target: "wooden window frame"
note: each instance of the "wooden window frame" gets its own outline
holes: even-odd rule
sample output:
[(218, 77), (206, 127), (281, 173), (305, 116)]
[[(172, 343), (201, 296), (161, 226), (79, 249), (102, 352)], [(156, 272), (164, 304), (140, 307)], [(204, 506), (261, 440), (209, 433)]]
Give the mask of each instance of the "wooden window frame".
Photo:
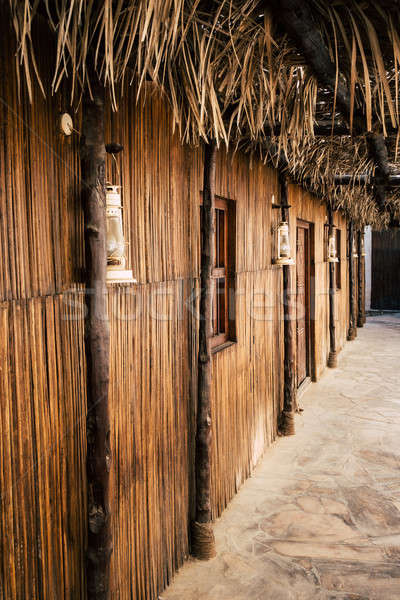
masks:
[[(210, 274), (213, 281), (213, 308), (212, 312), (213, 318), (213, 332), (217, 325), (217, 313), (218, 291), (217, 287), (220, 280), (224, 280), (223, 307), (223, 312), (224, 332), (213, 334), (210, 340), (210, 348), (213, 353), (217, 352), (237, 341), (236, 334), (235, 301), (236, 277), (236, 204), (233, 200), (216, 195), (214, 205), (215, 255), (214, 259), (215, 263)], [(218, 211), (223, 211), (224, 215), (223, 224), (223, 234), (222, 245), (217, 256), (217, 242), (221, 242), (220, 229), (221, 222), (218, 219)], [(218, 257), (222, 259), (216, 264)]]

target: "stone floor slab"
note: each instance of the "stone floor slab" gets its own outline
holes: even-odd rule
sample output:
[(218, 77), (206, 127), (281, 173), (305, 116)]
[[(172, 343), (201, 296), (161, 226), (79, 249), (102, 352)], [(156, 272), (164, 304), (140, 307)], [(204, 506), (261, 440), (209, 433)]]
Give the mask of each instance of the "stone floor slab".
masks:
[(347, 345), (340, 355), (338, 369), (326, 371), (319, 382), (310, 386), (300, 401), (305, 411), (296, 417), (296, 436), (280, 439), (266, 451), (265, 456), (215, 525), (218, 557), (208, 562), (191, 560), (182, 568), (172, 584), (160, 597), (164, 600), (400, 600), (400, 313), (370, 318), (364, 329), (358, 330), (358, 338)]

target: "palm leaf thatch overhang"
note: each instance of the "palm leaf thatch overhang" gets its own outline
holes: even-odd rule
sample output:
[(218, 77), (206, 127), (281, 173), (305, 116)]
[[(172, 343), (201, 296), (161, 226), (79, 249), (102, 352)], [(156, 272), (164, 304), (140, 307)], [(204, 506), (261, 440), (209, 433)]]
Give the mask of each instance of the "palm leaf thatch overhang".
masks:
[[(125, 83), (136, 82), (139, 93), (149, 79), (163, 92), (171, 105), (174, 123), (183, 142), (194, 144), (211, 139), (258, 155), (284, 169), (295, 179), (351, 216), (359, 226), (370, 223), (378, 227), (387, 225), (400, 211), (400, 190), (388, 185), (388, 175), (398, 173), (399, 120), (400, 14), (397, 2), (364, 0), (336, 1), (309, 0), (303, 3), (311, 16), (309, 26), (313, 36), (330, 60), (330, 67), (322, 78), (307, 47), (296, 36), (296, 27), (287, 27), (279, 12), (274, 12), (275, 1), (240, 0), (105, 0), (101, 3), (90, 0), (9, 0), (12, 23), (17, 39), (16, 64), (20, 79), (24, 78), (29, 94), (36, 79), (45, 95), (56, 92), (64, 81), (68, 82), (72, 106), (79, 103), (83, 89), (90, 86), (88, 59), (109, 91), (113, 108), (118, 109), (119, 93)], [(46, 21), (55, 38), (54, 68), (51, 89), (44, 89), (35, 57), (37, 40), (31, 31), (36, 18)], [(378, 136), (383, 142), (384, 161), (371, 148), (372, 136)], [(335, 180), (342, 174), (351, 174), (350, 185), (337, 187)], [(296, 7), (296, 0), (285, 0), (286, 16)], [(359, 186), (360, 174), (364, 184)]]

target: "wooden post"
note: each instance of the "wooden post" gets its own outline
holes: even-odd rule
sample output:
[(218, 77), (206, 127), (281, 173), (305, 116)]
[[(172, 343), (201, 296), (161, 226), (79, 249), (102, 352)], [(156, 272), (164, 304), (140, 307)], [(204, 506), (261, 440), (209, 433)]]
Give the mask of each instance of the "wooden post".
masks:
[(199, 344), (198, 365), (198, 391), (195, 469), (196, 491), (196, 510), (195, 521), (192, 526), (192, 554), (198, 558), (206, 560), (215, 556), (215, 541), (211, 521), (211, 443), (212, 439), (211, 402), (211, 357), (210, 340), (212, 333), (212, 281), (211, 276), (214, 259), (214, 209), (215, 187), (216, 151), (215, 141), (205, 144), (202, 216), (201, 245), (201, 264), (200, 283), (201, 287), (200, 304)]
[(84, 215), (86, 271), (86, 295), (85, 344), (87, 375), (87, 473), (88, 499), (88, 545), (86, 558), (87, 600), (110, 600), (109, 568), (112, 545), (109, 498), (109, 476), (111, 457), (109, 438), (110, 430), (108, 407), (109, 367), (109, 343), (110, 339), (106, 295), (106, 223), (105, 200), (105, 156), (104, 133), (104, 90), (95, 76), (91, 79), (92, 89), (92, 99), (86, 91), (83, 100), (81, 153), (82, 196)]
[(356, 301), (355, 278), (354, 260), (353, 253), (354, 229), (354, 225), (352, 220), (350, 220), (349, 225), (348, 237), (349, 241), (348, 247), (349, 253), (348, 259), (349, 277), (349, 307), (350, 311), (349, 326), (347, 340), (351, 341), (355, 339), (357, 334), (356, 323)]
[(363, 324), (367, 323), (366, 322), (366, 269), (365, 248), (365, 229), (363, 229), (362, 234), (362, 244), (363, 254), (362, 258), (363, 270), (363, 297), (362, 301), (363, 313)]
[[(294, 414), (297, 407), (297, 397), (295, 351), (295, 315), (292, 300), (293, 291), (292, 288), (292, 269), (290, 265), (283, 265), (283, 298), (284, 320), (284, 409), (281, 416), (280, 423), (280, 433), (283, 435), (295, 435), (295, 428)], [(280, 193), (280, 201), (283, 221), (289, 221), (288, 195), (288, 181), (286, 176), (280, 173), (279, 175)]]
[[(330, 350), (328, 360), (328, 367), (333, 368), (337, 367), (336, 333), (336, 322), (335, 303), (336, 281), (335, 275), (336, 263), (332, 262), (329, 262), (329, 323), (330, 345)], [(332, 206), (328, 203), (329, 238), (333, 234), (334, 230), (333, 217), (333, 211)]]
[(364, 234), (363, 230), (359, 230), (357, 234), (357, 251), (359, 259), (358, 260), (358, 308), (357, 327), (363, 327), (365, 320), (365, 283), (364, 279), (365, 269), (365, 258), (363, 255), (363, 238)]

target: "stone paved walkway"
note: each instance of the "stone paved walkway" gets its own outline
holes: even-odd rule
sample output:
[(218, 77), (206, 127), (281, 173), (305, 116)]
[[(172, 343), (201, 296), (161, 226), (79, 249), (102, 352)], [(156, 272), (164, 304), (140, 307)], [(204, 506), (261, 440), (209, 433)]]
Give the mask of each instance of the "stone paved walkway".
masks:
[(400, 600), (400, 314), (370, 318), (363, 329), (359, 329), (357, 340), (346, 345), (339, 358), (337, 370), (327, 370), (318, 384), (313, 384), (302, 398), (303, 412), (296, 420), (297, 433), (295, 437), (281, 438), (270, 448), (250, 479), (245, 483), (215, 526), (218, 556), (209, 562), (191, 561), (184, 566), (170, 587), (161, 596), (162, 600), (356, 600)]

